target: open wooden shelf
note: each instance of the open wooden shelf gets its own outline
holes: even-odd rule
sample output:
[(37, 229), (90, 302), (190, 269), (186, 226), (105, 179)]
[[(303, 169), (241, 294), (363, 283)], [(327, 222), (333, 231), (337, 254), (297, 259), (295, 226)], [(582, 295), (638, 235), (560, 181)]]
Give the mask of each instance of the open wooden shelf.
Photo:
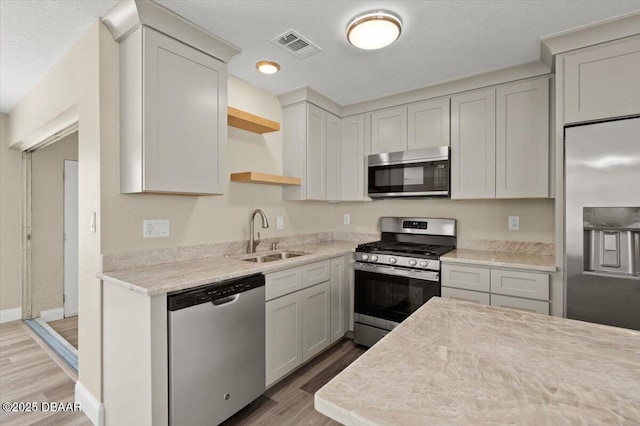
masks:
[(252, 172), (231, 173), (231, 181), (238, 182), (253, 183), (277, 185), (286, 185), (301, 186), (301, 178), (273, 175), (264, 173)]
[(267, 119), (241, 110), (229, 106), (227, 107), (228, 113), (228, 125), (237, 128), (255, 133), (262, 134), (270, 132), (279, 131), (280, 129), (280, 124), (276, 122)]

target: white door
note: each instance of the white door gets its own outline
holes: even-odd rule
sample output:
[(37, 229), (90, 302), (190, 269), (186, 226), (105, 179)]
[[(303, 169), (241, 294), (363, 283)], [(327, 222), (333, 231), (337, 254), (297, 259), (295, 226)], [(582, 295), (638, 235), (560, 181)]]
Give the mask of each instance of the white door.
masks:
[(74, 316), (78, 314), (78, 161), (65, 160), (64, 165), (64, 275), (64, 317)]

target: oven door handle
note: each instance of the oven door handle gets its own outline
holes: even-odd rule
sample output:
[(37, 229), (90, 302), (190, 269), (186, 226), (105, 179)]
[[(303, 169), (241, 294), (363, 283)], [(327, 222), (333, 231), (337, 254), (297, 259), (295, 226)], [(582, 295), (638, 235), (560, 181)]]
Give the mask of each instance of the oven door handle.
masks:
[(425, 271), (409, 269), (402, 269), (384, 265), (377, 265), (359, 262), (354, 262), (354, 270), (370, 272), (393, 276), (398, 276), (430, 281), (439, 281), (439, 272)]

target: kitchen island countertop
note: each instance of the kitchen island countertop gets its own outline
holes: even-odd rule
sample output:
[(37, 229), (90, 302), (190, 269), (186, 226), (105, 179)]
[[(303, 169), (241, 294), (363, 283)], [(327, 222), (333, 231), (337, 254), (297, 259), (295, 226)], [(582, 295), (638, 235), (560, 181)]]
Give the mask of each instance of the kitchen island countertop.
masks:
[(315, 409), (345, 425), (499, 424), (640, 424), (640, 332), (560, 318), (436, 297), (428, 302), (315, 394)]

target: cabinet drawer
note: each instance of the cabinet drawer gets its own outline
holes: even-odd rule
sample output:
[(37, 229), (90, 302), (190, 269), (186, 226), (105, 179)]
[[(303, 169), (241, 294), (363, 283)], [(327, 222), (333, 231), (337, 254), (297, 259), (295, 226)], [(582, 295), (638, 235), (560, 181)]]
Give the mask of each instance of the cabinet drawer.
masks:
[(330, 260), (323, 261), (314, 263), (308, 265), (302, 266), (302, 287), (306, 288), (319, 283), (330, 280)]
[(489, 293), (486, 293), (474, 291), (457, 289), (456, 288), (442, 287), (441, 293), (443, 297), (460, 300), (488, 305), (490, 304), (490, 297)]
[(491, 297), (491, 306), (504, 307), (547, 315), (549, 315), (549, 303), (547, 302), (526, 299), (492, 294)]
[(549, 299), (549, 275), (543, 274), (523, 272), (495, 269), (491, 269), (491, 293), (512, 296), (523, 297), (548, 301)]
[(302, 267), (298, 267), (267, 274), (265, 277), (265, 286), (266, 284), (265, 295), (267, 301), (302, 289)]
[(487, 268), (447, 264), (442, 264), (441, 272), (442, 276), (442, 285), (448, 287), (477, 291), (490, 292), (490, 269)]

